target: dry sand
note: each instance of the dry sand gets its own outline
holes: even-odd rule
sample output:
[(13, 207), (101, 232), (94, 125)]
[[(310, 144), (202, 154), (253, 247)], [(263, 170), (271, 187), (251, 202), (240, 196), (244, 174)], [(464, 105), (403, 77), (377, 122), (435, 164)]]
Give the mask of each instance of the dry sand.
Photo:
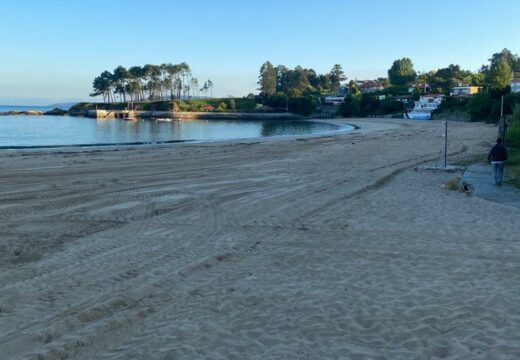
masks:
[[(440, 185), (458, 175), (417, 170), (417, 165), (434, 163), (439, 157), (442, 141), (442, 123), (371, 120), (352, 122), (363, 129), (350, 134), (295, 139), (278, 139), (115, 149), (15, 151), (0, 151), (0, 358), (157, 359), (516, 359), (520, 357), (520, 240), (517, 209), (444, 189)], [(453, 122), (450, 126), (450, 161), (485, 153), (496, 133), (496, 126)]]

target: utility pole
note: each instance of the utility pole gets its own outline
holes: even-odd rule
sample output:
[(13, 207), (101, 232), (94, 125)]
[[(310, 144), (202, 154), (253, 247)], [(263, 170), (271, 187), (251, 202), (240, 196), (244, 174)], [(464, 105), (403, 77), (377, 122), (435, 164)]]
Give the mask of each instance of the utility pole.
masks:
[(502, 95), (501, 98), (501, 119), (503, 118), (503, 114), (504, 100), (504, 95)]
[(506, 122), (504, 118), (503, 112), (504, 102), (504, 95), (502, 95), (501, 98), (501, 108), (499, 124), (499, 135), (505, 143), (506, 126)]
[(444, 168), (447, 168), (447, 154), (448, 136), (448, 123), (447, 121), (443, 123), (444, 127)]

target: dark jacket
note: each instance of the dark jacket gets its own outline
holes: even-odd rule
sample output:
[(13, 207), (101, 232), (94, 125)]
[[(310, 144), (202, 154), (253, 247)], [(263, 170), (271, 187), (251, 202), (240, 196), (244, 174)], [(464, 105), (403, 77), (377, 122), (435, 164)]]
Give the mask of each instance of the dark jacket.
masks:
[(508, 153), (506, 148), (502, 145), (498, 144), (494, 145), (489, 153), (488, 157), (488, 161), (493, 162), (499, 162), (506, 161), (508, 158)]

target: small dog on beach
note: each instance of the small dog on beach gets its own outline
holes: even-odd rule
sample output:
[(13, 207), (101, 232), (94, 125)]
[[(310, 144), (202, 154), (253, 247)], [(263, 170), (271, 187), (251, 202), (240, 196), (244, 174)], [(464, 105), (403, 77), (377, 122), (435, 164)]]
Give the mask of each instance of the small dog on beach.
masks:
[(466, 196), (470, 197), (473, 195), (474, 191), (474, 187), (473, 185), (469, 183), (463, 182), (461, 186), (461, 191), (465, 193), (466, 195)]

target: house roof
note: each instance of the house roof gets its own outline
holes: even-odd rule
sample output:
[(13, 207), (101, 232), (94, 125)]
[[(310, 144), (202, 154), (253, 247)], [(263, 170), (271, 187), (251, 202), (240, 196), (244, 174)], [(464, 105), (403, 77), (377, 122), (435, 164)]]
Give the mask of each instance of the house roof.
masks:
[(358, 81), (359, 87), (360, 88), (367, 88), (382, 87), (383, 85), (382, 83), (376, 80), (364, 80), (362, 81)]

